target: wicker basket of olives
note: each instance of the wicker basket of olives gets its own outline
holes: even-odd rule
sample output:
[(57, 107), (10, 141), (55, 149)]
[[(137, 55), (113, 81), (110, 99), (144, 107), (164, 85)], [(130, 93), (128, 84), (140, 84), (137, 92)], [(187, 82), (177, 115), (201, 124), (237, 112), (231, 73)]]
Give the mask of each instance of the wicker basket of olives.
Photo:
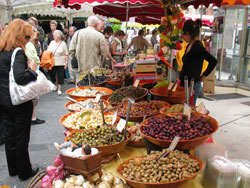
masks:
[(117, 127), (107, 126), (99, 126), (95, 129), (89, 130), (81, 130), (77, 132), (73, 133), (69, 135), (65, 138), (66, 141), (70, 141), (76, 144), (80, 143), (87, 144), (98, 149), (100, 151), (101, 151), (103, 156), (109, 155), (117, 153), (123, 149), (124, 149), (130, 139), (131, 139), (132, 135), (130, 132), (127, 132), (126, 140), (122, 140), (124, 139), (124, 132), (120, 133), (116, 128)]
[(156, 151), (152, 151), (150, 155), (142, 156), (131, 159), (124, 162), (118, 166), (117, 171), (120, 176), (127, 181), (127, 183), (133, 187), (140, 188), (176, 188), (186, 183), (191, 179), (196, 178), (197, 174), (201, 172), (202, 168), (202, 161), (192, 156), (187, 155), (182, 152), (177, 150), (169, 152), (169, 153), (166, 157), (159, 159), (160, 157), (166, 150), (161, 151), (163, 152)]
[(194, 112), (192, 112), (190, 120), (184, 114), (180, 113), (172, 113), (167, 115), (163, 114), (153, 116), (147, 119), (140, 124), (139, 129), (140, 133), (149, 141), (154, 144), (161, 147), (168, 147), (171, 143), (175, 136), (179, 136), (180, 140), (175, 148), (180, 149), (189, 149), (194, 148), (199, 145), (206, 141), (210, 136), (218, 130), (218, 122), (213, 118), (209, 116)]

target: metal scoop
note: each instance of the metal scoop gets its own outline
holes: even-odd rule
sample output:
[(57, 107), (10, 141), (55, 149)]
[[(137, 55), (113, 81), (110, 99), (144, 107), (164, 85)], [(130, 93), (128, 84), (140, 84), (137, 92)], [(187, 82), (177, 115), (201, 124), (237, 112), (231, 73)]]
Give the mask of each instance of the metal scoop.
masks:
[(101, 110), (103, 121), (103, 126), (107, 126), (109, 125), (105, 122), (104, 113), (104, 107), (103, 102), (104, 101), (100, 100), (100, 104)]

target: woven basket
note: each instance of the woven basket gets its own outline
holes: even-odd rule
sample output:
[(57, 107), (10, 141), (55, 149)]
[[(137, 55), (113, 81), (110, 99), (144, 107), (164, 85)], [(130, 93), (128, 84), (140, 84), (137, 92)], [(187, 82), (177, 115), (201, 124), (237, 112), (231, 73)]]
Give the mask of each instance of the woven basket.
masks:
[(28, 185), (27, 188), (40, 188), (41, 186), (41, 182), (42, 178), (46, 175), (46, 171), (40, 171), (42, 172), (38, 172), (32, 179)]

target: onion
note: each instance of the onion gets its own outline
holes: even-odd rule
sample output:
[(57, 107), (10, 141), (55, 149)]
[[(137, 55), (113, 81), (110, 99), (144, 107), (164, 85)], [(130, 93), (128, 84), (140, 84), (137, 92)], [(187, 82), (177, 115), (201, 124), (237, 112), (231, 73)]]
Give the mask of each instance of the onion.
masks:
[(114, 185), (122, 184), (123, 186), (124, 182), (118, 177), (114, 177), (113, 184)]
[(50, 177), (47, 175), (43, 177), (41, 183), (49, 182), (50, 181)]
[(41, 184), (41, 188), (51, 188), (52, 186), (51, 182), (45, 182)]
[(63, 162), (58, 154), (54, 159), (54, 165), (57, 167), (63, 164)]
[(52, 166), (48, 166), (46, 170), (46, 172), (50, 177), (54, 175), (57, 169), (56, 167)]

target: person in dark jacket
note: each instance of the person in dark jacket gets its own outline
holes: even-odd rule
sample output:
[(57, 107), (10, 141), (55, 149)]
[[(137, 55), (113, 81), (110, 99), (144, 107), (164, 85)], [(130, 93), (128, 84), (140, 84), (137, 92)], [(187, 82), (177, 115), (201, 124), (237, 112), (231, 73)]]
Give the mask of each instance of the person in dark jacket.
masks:
[[(184, 86), (184, 77), (186, 76), (188, 77), (189, 85), (190, 87), (190, 82), (193, 77), (195, 82), (194, 85), (194, 92), (195, 90), (194, 99), (194, 105), (196, 105), (196, 101), (198, 96), (200, 92), (201, 84), (205, 79), (205, 77), (209, 75), (215, 67), (217, 63), (217, 61), (204, 47), (202, 43), (199, 39), (200, 27), (195, 21), (189, 20), (184, 23), (184, 25), (182, 30), (183, 32), (182, 37), (188, 44), (184, 55), (182, 59), (183, 63), (183, 67), (181, 72), (180, 74), (181, 86)], [(208, 66), (206, 70), (201, 74), (202, 69), (204, 60), (208, 61)]]
[(34, 175), (38, 172), (39, 168), (32, 168), (30, 161), (28, 149), (30, 137), (31, 120), (33, 105), (31, 100), (19, 105), (12, 105), (9, 88), (9, 74), (11, 63), (11, 57), (13, 52), (16, 47), (23, 48), (16, 53), (13, 68), (14, 78), (17, 84), (21, 85), (25, 85), (37, 79), (37, 73), (34, 71), (38, 68), (34, 61), (28, 62), (27, 58), (24, 51), (26, 43), (28, 42), (33, 34), (33, 27), (29, 24), (20, 19), (14, 19), (8, 26), (0, 38), (0, 105), (0, 109), (2, 113), (3, 122), (5, 130), (5, 148), (9, 174), (11, 176), (18, 176), (20, 180), (26, 180)]
[(52, 32), (48, 33), (48, 41), (47, 45), (49, 46), (50, 43), (53, 39), (54, 41), (53, 33), (57, 28), (57, 22), (55, 20), (51, 20), (50, 23), (50, 27), (51, 31)]

